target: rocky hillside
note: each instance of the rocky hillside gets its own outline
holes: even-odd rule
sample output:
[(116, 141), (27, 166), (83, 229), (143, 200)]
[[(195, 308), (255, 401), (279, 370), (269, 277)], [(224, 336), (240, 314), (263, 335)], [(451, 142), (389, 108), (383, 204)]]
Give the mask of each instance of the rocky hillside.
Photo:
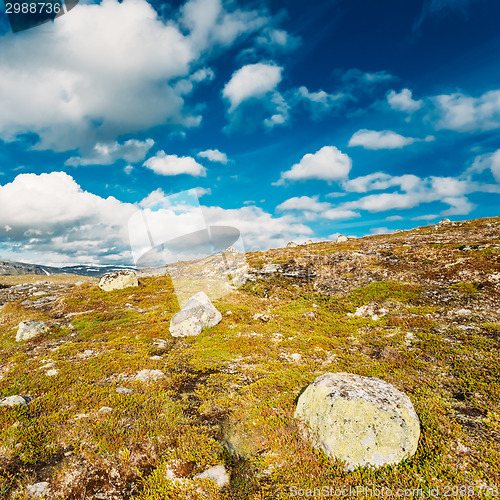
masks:
[[(192, 336), (170, 335), (172, 318), (180, 310), (171, 278), (153, 272), (139, 276), (139, 286), (111, 291), (101, 290), (94, 281), (78, 282), (47, 277), (15, 285), (0, 276), (0, 405), (0, 497), (8, 499), (46, 498), (51, 499), (288, 499), (296, 497), (388, 498), (396, 494), (406, 497), (492, 498), (500, 494), (500, 223), (500, 218), (444, 223), (388, 235), (296, 246), (245, 255), (250, 268), (241, 273), (242, 286), (214, 301), (218, 323)], [(410, 405), (419, 417), (420, 433), (415, 452), (389, 465), (354, 467), (319, 446), (309, 428), (300, 421), (304, 397), (319, 376), (321, 381), (342, 379), (344, 396), (362, 391), (363, 380), (370, 380), (373, 392), (389, 387), (393, 406)], [(176, 269), (176, 276), (188, 279), (212, 274), (218, 264), (211, 260)]]

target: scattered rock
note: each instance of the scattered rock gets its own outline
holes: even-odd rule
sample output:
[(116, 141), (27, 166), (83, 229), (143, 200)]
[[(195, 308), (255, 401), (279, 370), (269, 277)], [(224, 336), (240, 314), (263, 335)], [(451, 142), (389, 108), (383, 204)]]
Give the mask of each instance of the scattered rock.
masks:
[(311, 436), (315, 446), (322, 449), (327, 455), (347, 462), (347, 466), (351, 470), (359, 466), (377, 466), (396, 463), (413, 455), (416, 451), (420, 432), (419, 419), (409, 398), (391, 385), (377, 378), (367, 377), (346, 373), (325, 373), (309, 385), (299, 398), (294, 416), (307, 424), (311, 430)]
[(309, 240), (305, 242), (304, 245), (308, 245), (313, 244), (313, 241), (311, 240)]
[(184, 307), (179, 312), (175, 314), (171, 320), (169, 329), (172, 336), (177, 337), (194, 336), (199, 335), (204, 328), (213, 327), (221, 321), (222, 317), (221, 313), (214, 307), (207, 295), (203, 292), (198, 292), (189, 299)]
[(229, 484), (229, 479), (230, 481), (229, 475), (226, 471), (225, 467), (222, 465), (217, 465), (208, 469), (202, 473), (196, 475), (193, 479), (208, 479), (212, 480), (216, 483), (219, 488), (221, 488)]
[(0, 400), (0, 406), (16, 406), (18, 405), (27, 406), (29, 402), (30, 402), (35, 398), (33, 398), (29, 396), (24, 396), (14, 395), (12, 396), (6, 397)]
[(47, 376), (52, 376), (50, 377), (58, 375), (58, 373), (59, 373), (57, 369), (53, 368), (49, 370), (46, 373)]
[(49, 483), (47, 482), (39, 482), (31, 485), (28, 485), (26, 490), (29, 497), (32, 498), (41, 498), (49, 494)]
[(358, 307), (354, 313), (348, 313), (348, 316), (367, 317), (371, 317), (371, 319), (375, 321), (387, 314), (388, 310), (384, 308), (379, 308), (377, 304), (372, 303), (364, 306)]
[(144, 382), (152, 380), (158, 380), (164, 378), (165, 378), (165, 374), (160, 370), (154, 369), (144, 369), (137, 373), (138, 374), (134, 378), (139, 381)]
[(313, 319), (317, 318), (316, 317), (316, 313), (313, 311), (308, 311), (303, 314), (303, 317)]
[(124, 395), (131, 394), (132, 392), (132, 390), (124, 387), (118, 387), (120, 388), (116, 388), (116, 392), (117, 392)]
[(446, 218), (444, 219), (443, 219), (437, 224), (439, 225), (443, 225), (451, 223), (451, 220)]
[(267, 314), (258, 313), (252, 316), (253, 321), (254, 320), (259, 320), (263, 322), (269, 322), (271, 318), (271, 316)]
[(113, 408), (106, 406), (102, 406), (98, 411), (98, 413), (109, 413), (113, 411)]
[(109, 291), (122, 289), (130, 287), (138, 287), (138, 281), (137, 276), (135, 272), (130, 270), (122, 270), (116, 272), (105, 274), (101, 279), (99, 283), (99, 288), (105, 291)]
[(294, 242), (291, 242), (287, 243), (286, 247), (290, 248), (297, 247), (298, 245), (298, 244)]
[(337, 238), (336, 243), (341, 243), (349, 241), (347, 237), (343, 235), (339, 235)]
[(40, 321), (22, 321), (19, 325), (16, 337), (16, 341), (18, 342), (31, 339), (49, 330), (49, 327), (44, 322)]
[(274, 274), (281, 271), (281, 266), (277, 264), (266, 264), (259, 271), (260, 274)]

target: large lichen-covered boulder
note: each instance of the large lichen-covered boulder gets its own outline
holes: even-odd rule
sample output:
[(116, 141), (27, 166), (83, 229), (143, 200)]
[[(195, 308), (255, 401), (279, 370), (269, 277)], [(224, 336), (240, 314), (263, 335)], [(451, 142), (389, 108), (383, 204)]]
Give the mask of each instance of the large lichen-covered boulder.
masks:
[(18, 342), (31, 339), (49, 330), (49, 327), (44, 322), (40, 321), (24, 321), (19, 324), (18, 329), (16, 336), (16, 341)]
[(130, 287), (138, 287), (138, 281), (137, 276), (135, 272), (131, 270), (121, 270), (116, 272), (105, 274), (101, 279), (99, 283), (100, 288), (105, 291), (109, 291), (122, 289)]
[(359, 466), (381, 466), (385, 464), (394, 464), (412, 456), (416, 451), (420, 433), (419, 419), (409, 398), (390, 384), (378, 378), (367, 377), (346, 373), (325, 373), (309, 385), (299, 398), (294, 416), (309, 425), (314, 445), (322, 449), (329, 456), (345, 461), (351, 470)]
[(205, 328), (214, 326), (220, 322), (222, 318), (221, 314), (213, 305), (207, 295), (203, 292), (198, 292), (190, 298), (182, 309), (172, 317), (169, 330), (172, 336), (177, 337), (196, 336)]

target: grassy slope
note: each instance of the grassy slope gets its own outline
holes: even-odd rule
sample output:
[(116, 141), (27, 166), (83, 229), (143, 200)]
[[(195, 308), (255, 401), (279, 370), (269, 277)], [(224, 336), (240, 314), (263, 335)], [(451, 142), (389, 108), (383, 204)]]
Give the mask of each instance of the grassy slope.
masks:
[[(351, 286), (357, 270), (344, 269), (345, 291), (338, 293), (319, 292), (313, 281), (273, 276), (249, 284), (216, 302), (224, 321), (193, 339), (172, 339), (168, 332), (169, 320), (178, 308), (169, 277), (143, 278), (138, 288), (106, 293), (91, 284), (78, 285), (59, 304), (59, 313), (85, 312), (70, 319), (74, 328), (54, 328), (51, 333), (20, 345), (14, 341), (16, 328), (21, 319), (50, 319), (51, 313), (28, 312), (17, 303), (8, 303), (0, 313), (0, 396), (28, 394), (36, 398), (27, 408), (0, 408), (0, 496), (25, 499), (23, 485), (46, 479), (52, 484), (52, 498), (132, 498), (289, 499), (291, 488), (349, 487), (430, 488), (500, 486), (500, 363), (498, 354), (500, 327), (497, 312), (483, 309), (486, 303), (499, 303), (499, 287), (487, 277), (500, 272), (500, 256), (496, 247), (467, 252), (467, 263), (456, 246), (463, 243), (464, 234), (458, 244), (427, 244), (416, 249), (394, 244), (389, 253), (397, 256), (401, 273), (382, 280)], [(398, 465), (346, 472), (341, 463), (329, 459), (309, 445), (293, 416), (297, 395), (314, 377), (329, 371), (344, 371), (382, 378), (408, 394), (421, 418), (422, 434), (416, 456)], [(228, 419), (245, 421), (259, 437), (260, 452), (250, 460), (238, 460), (228, 454), (221, 444), (221, 428)], [(169, 475), (188, 478), (220, 462), (231, 472), (231, 484), (219, 492), (207, 482), (171, 482)], [(378, 320), (348, 316), (359, 306), (372, 302), (387, 308), (390, 313)], [(257, 267), (266, 262), (286, 262), (291, 250), (249, 254), (249, 261)], [(343, 245), (323, 244), (315, 246), (316, 256), (359, 251), (359, 240)], [(148, 384), (132, 379), (143, 368), (161, 369), (167, 377)], [(445, 265), (481, 270), (474, 281), (459, 280), (456, 273), (444, 274)], [(374, 274), (392, 268), (375, 259), (370, 265)], [(369, 238), (371, 246), (387, 245), (391, 236)], [(268, 322), (252, 319), (257, 311), (271, 316)], [(115, 389), (121, 386), (134, 390), (129, 396), (117, 393)], [(473, 312), (465, 317), (454, 314), (465, 306)], [(46, 376), (49, 368), (57, 368), (58, 375)], [(454, 497), (473, 498), (466, 490)], [(104, 406), (113, 408), (110, 413), (98, 412)], [(302, 316), (314, 310), (316, 318)]]

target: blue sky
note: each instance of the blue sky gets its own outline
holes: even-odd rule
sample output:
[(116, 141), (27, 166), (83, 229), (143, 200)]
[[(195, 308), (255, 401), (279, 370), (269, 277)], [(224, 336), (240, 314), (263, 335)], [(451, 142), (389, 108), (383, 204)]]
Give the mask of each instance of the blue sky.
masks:
[[(201, 209), (206, 224), (237, 227), (247, 251), (282, 246), (291, 241), (335, 239), (339, 233), (357, 236), (430, 224), (446, 217), (456, 220), (499, 215), (500, 211), (500, 30), (500, 4), (492, 0), (410, 0), (406, 1), (338, 0), (326, 2), (193, 0), (169, 3), (140, 0), (105, 0), (100, 3), (81, 2), (67, 14), (45, 25), (13, 34), (4, 13), (0, 14), (0, 258), (51, 264), (88, 263), (133, 263), (130, 247), (130, 220), (138, 212), (152, 215), (151, 202), (158, 204), (150, 223), (165, 233), (164, 239), (196, 229)], [(174, 208), (170, 195), (198, 187), (199, 202)]]

